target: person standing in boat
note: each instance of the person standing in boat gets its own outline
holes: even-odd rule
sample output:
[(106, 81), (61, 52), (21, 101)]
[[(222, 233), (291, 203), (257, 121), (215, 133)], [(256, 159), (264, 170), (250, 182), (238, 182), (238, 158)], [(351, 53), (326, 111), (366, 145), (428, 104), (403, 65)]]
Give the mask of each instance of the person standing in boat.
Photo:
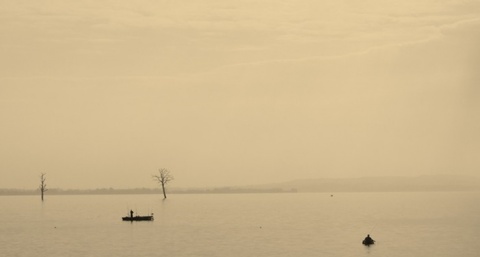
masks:
[(134, 211), (132, 209), (130, 212), (130, 216), (133, 220), (133, 215)]

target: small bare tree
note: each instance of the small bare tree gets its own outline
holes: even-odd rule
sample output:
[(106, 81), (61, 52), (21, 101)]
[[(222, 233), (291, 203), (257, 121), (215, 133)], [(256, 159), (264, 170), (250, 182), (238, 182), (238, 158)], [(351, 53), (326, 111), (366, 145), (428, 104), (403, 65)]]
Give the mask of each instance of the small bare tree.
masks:
[(41, 173), (40, 178), (41, 183), (40, 184), (39, 188), (41, 193), (41, 200), (44, 201), (44, 193), (49, 190), (45, 187), (47, 186), (46, 183), (46, 173)]
[(167, 198), (166, 193), (165, 187), (167, 183), (174, 179), (172, 175), (171, 176), (170, 171), (164, 168), (160, 168), (162, 169), (159, 169), (159, 174), (157, 175), (152, 175), (153, 180), (154, 180), (160, 184), (161, 184), (163, 192), (164, 198), (165, 199)]

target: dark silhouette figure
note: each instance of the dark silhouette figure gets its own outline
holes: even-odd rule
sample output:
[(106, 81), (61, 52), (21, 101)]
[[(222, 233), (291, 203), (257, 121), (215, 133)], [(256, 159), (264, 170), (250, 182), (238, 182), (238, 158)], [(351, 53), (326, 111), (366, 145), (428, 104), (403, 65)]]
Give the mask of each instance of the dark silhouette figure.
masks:
[(362, 243), (365, 245), (369, 246), (370, 245), (374, 244), (375, 240), (372, 239), (369, 234), (368, 234), (366, 238), (364, 239)]
[(133, 221), (133, 216), (134, 212), (132, 209), (130, 212), (130, 219), (131, 217)]

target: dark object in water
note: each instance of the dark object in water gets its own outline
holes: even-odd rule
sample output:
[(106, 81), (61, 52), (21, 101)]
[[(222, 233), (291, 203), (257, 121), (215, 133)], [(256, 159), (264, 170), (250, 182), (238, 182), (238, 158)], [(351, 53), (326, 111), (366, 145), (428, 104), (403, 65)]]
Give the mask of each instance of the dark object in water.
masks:
[(154, 220), (153, 216), (153, 212), (151, 216), (138, 216), (140, 215), (133, 216), (133, 212), (134, 213), (131, 209), (130, 214), (130, 216), (128, 216), (122, 217), (122, 220), (125, 221), (150, 221)]
[(130, 217), (128, 216), (122, 217), (123, 222), (124, 221), (150, 221), (154, 220), (153, 215), (149, 216), (138, 216)]
[(362, 245), (363, 244), (367, 246), (374, 244), (375, 240), (374, 240), (369, 236), (371, 235), (367, 235), (367, 237), (362, 241)]

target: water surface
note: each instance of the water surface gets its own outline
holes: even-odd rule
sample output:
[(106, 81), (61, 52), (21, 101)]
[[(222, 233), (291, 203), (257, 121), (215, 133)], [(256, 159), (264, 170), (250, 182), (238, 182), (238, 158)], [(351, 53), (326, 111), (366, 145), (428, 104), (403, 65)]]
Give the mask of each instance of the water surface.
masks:
[[(117, 256), (271, 256), (383, 256), (413, 256), (430, 257), (453, 256), (479, 256), (480, 248), (478, 244), (480, 219), (478, 203), (480, 199), (480, 192), (443, 193), (337, 193), (332, 197), (328, 194), (250, 194), (200, 195), (171, 195), (165, 202), (160, 195), (47, 196), (45, 202), (41, 202), (39, 196), (0, 196), (1, 209), (0, 246), (3, 256)], [(152, 222), (123, 222), (120, 217), (127, 215), (129, 209), (145, 215), (153, 212), (156, 219)], [(360, 243), (368, 232), (377, 241), (374, 246), (366, 247)]]

